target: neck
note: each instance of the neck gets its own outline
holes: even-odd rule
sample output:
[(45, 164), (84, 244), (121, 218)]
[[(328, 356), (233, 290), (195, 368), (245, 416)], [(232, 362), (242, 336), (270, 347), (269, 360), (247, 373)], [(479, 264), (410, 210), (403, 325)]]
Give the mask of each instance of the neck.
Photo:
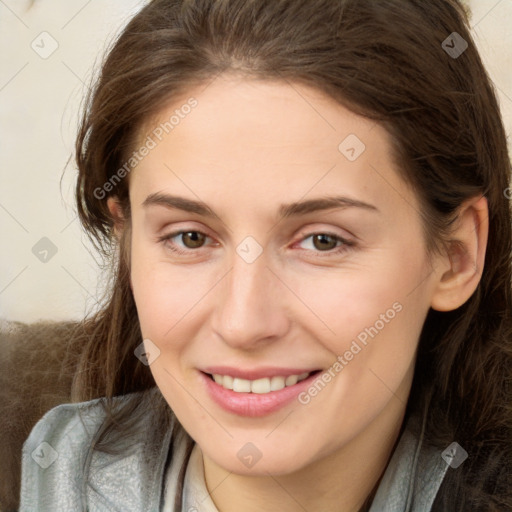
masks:
[[(394, 396), (381, 413), (362, 431), (346, 445), (340, 449), (306, 466), (287, 474), (282, 475), (254, 476), (240, 475), (226, 471), (203, 453), (204, 470), (206, 485), (213, 501), (220, 512), (258, 512), (262, 510), (270, 512), (302, 512), (306, 510), (321, 510), (327, 512), (361, 512), (367, 509), (382, 477), (400, 434), (405, 411), (405, 403)], [(397, 396), (407, 396), (408, 388), (405, 393), (399, 391)]]

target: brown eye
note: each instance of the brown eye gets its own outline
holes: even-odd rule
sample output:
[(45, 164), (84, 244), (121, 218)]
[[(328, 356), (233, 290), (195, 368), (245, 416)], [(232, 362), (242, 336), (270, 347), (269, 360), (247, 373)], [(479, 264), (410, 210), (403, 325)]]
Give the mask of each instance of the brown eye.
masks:
[(326, 257), (340, 255), (350, 249), (355, 247), (355, 243), (345, 239), (335, 234), (327, 232), (317, 232), (303, 238), (298, 246), (304, 251), (310, 255), (314, 255), (317, 257)]
[(320, 251), (331, 250), (336, 248), (339, 238), (326, 234), (317, 234), (312, 236), (313, 246)]
[(191, 231), (187, 232), (181, 232), (182, 241), (186, 248), (195, 249), (200, 248), (204, 244), (206, 237), (205, 235), (199, 232), (195, 231)]
[(158, 242), (163, 244), (166, 248), (172, 250), (172, 251), (181, 255), (192, 255), (205, 244), (206, 239), (210, 237), (199, 231), (187, 231), (183, 230), (168, 234), (158, 238)]

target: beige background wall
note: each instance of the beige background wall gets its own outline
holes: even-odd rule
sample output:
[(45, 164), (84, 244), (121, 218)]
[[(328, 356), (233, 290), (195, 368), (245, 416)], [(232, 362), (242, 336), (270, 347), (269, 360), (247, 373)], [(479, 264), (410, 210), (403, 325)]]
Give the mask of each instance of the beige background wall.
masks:
[[(95, 304), (94, 296), (98, 293), (98, 269), (73, 212), (74, 167), (70, 163), (60, 186), (61, 175), (72, 152), (78, 107), (95, 59), (102, 53), (106, 43), (145, 2), (137, 0), (0, 0), (0, 232), (1, 240), (0, 263), (0, 317), (27, 322), (43, 319), (82, 318), (87, 309)], [(473, 30), (479, 47), (498, 92), (508, 133), (512, 130), (512, 0), (475, 0), (470, 2), (473, 13)]]

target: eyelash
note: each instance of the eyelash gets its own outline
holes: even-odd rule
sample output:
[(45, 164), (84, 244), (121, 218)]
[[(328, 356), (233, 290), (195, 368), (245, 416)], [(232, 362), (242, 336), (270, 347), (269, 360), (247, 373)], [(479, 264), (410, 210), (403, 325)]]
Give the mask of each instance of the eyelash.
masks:
[[(347, 240), (333, 233), (321, 231), (311, 233), (304, 237), (298, 242), (302, 242), (315, 235), (326, 235), (334, 239), (343, 245), (333, 249), (325, 251), (313, 250), (315, 252), (321, 257), (329, 257), (341, 254), (355, 245), (355, 243)], [(157, 239), (158, 243), (162, 243), (172, 251), (181, 255), (188, 255), (201, 249), (202, 248), (194, 249), (180, 249), (168, 242), (175, 237), (187, 233), (198, 233), (208, 238), (211, 238), (203, 232), (196, 230), (182, 230), (174, 232), (162, 236)], [(300, 249), (303, 251), (311, 252), (311, 249)]]

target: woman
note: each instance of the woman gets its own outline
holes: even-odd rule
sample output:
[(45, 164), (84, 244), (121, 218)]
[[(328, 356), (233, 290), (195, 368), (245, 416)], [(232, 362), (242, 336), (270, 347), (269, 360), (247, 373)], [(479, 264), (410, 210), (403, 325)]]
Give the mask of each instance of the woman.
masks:
[(53, 408), (36, 426), (24, 446), (21, 510), (196, 510), (451, 511), (511, 509), (510, 464), (511, 215), (506, 193), (510, 177), (510, 162), (496, 97), (470, 35), (465, 11), (457, 1), (349, 0), (154, 0), (135, 16), (111, 49), (84, 114), (77, 142), (77, 203), (81, 222), (113, 267), (111, 289), (102, 311), (84, 322), (85, 333), (72, 341), (85, 345), (74, 385), (74, 403)]

